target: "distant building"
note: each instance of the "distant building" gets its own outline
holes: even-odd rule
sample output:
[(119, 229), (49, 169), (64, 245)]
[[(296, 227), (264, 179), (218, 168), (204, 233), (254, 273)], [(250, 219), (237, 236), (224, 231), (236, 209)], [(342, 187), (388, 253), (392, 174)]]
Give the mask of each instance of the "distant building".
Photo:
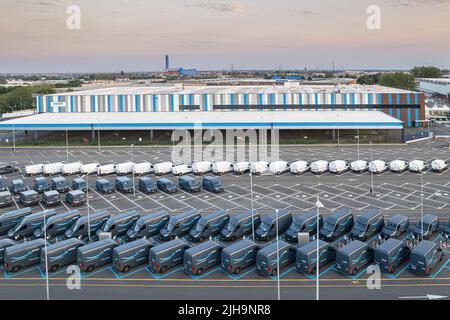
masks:
[(431, 79), (419, 79), (419, 86), (420, 90), (428, 95), (428, 96), (442, 98), (446, 99), (450, 101), (450, 78), (433, 78)]

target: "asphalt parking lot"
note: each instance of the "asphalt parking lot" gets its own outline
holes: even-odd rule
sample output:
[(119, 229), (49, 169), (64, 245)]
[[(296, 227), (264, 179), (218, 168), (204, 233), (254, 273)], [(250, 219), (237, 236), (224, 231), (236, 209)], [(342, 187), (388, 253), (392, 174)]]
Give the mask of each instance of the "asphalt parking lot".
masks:
[[(367, 173), (359, 174), (348, 172), (338, 176), (327, 172), (320, 176), (309, 173), (299, 176), (288, 173), (278, 176), (267, 174), (253, 177), (253, 207), (260, 214), (270, 213), (277, 209), (285, 208), (296, 214), (314, 208), (318, 196), (325, 207), (320, 212), (327, 214), (343, 207), (349, 208), (356, 216), (368, 208), (380, 208), (387, 217), (397, 213), (408, 215), (414, 223), (419, 219), (422, 212), (437, 214), (444, 223), (450, 218), (450, 172), (436, 173), (428, 171), (423, 176), (423, 187), (420, 182), (420, 174), (406, 172), (399, 174), (388, 172), (373, 176), (374, 184), (373, 194), (370, 193), (371, 175)], [(243, 294), (241, 298), (276, 299), (276, 278), (263, 278), (252, 269), (236, 277), (228, 276), (217, 267), (199, 277), (190, 277), (177, 267), (164, 275), (154, 274), (144, 266), (125, 275), (119, 274), (108, 266), (83, 276), (83, 290), (68, 291), (65, 285), (67, 276), (64, 271), (50, 275), (51, 293), (54, 298), (71, 299), (85, 298), (101, 294), (102, 299), (182, 299), (188, 297), (223, 299), (236, 298), (236, 290)], [(223, 194), (214, 194), (203, 190), (196, 195), (181, 191), (171, 195), (158, 192), (149, 196), (137, 191), (135, 195), (116, 192), (104, 195), (95, 190), (95, 176), (90, 176), (89, 208), (91, 212), (106, 209), (113, 214), (133, 210), (148, 212), (163, 210), (174, 213), (197, 208), (202, 214), (226, 209), (232, 214), (247, 211), (252, 207), (250, 177), (245, 175), (228, 174), (220, 177), (226, 187)], [(352, 299), (395, 299), (401, 296), (424, 294), (427, 290), (437, 294), (444, 294), (450, 285), (449, 259), (438, 266), (430, 278), (422, 278), (409, 273), (407, 263), (399, 269), (397, 275), (383, 275), (383, 289), (374, 291), (366, 289), (365, 280), (368, 275), (363, 270), (354, 277), (339, 275), (331, 264), (321, 272), (322, 299), (340, 298)], [(427, 142), (406, 146), (373, 146), (372, 150), (367, 146), (360, 146), (360, 159), (383, 159), (387, 160), (402, 159), (422, 159), (428, 164), (435, 159), (448, 160), (450, 152), (443, 147), (443, 141), (433, 141), (429, 150)], [(39, 268), (31, 268), (15, 274), (3, 274), (0, 283), (4, 288), (0, 293), (0, 298), (7, 299), (23, 298), (28, 299), (44, 299), (44, 275)], [(67, 153), (62, 149), (21, 149), (14, 153), (7, 149), (1, 149), (0, 155), (1, 162), (17, 164), (21, 171), (6, 176), (8, 184), (13, 178), (21, 178), (32, 188), (33, 178), (22, 175), (27, 164), (66, 161)], [(287, 161), (302, 160), (357, 160), (358, 154), (356, 146), (329, 147), (281, 147), (280, 158)], [(315, 299), (315, 279), (299, 273), (291, 266), (281, 272), (282, 297), (286, 299)], [(97, 161), (101, 163), (131, 161), (131, 152), (122, 148), (105, 148), (100, 151), (93, 149), (83, 149), (69, 150), (69, 162), (80, 161), (86, 163)], [(170, 148), (133, 148), (135, 162), (148, 161), (153, 163), (170, 160)], [(63, 203), (55, 211), (62, 212), (72, 209)], [(32, 208), (33, 213), (46, 208), (40, 205)], [(437, 236), (432, 240), (443, 243), (443, 236)], [(84, 215), (87, 211), (87, 205), (78, 208)], [(1, 209), (0, 214), (15, 209), (11, 207)], [(178, 178), (168, 175), (176, 183)], [(116, 176), (105, 176), (112, 181)], [(76, 176), (66, 177), (70, 182)], [(15, 207), (21, 207), (16, 198)], [(447, 248), (447, 258), (450, 253)]]

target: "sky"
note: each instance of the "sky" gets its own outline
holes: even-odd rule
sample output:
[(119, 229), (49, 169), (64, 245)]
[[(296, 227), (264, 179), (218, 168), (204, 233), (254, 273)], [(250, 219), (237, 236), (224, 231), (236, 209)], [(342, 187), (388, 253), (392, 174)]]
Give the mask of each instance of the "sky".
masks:
[[(334, 61), (336, 69), (407, 69), (417, 65), (431, 65), (450, 68), (450, 0), (202, 0), (1, 0), (0, 35), (0, 73), (69, 72), (114, 72), (157, 71), (163, 69), (165, 53), (169, 54), (172, 67), (196, 68), (202, 70), (240, 69), (331, 69)], [(369, 16), (366, 10), (371, 4), (380, 7), (380, 30), (370, 30), (366, 27)], [(80, 29), (71, 30), (66, 26), (70, 15), (66, 11), (71, 4), (80, 7)]]

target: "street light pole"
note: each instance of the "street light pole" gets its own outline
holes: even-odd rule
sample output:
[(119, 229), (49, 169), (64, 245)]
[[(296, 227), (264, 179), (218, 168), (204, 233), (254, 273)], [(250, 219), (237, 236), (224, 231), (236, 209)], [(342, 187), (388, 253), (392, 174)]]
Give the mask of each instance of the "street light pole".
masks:
[[(255, 237), (255, 231), (254, 212), (253, 193), (253, 175), (251, 169), (251, 165), (249, 171), (250, 183), (250, 187), (251, 195), (250, 193), (251, 201), (251, 208), (252, 226), (252, 241), (254, 241)], [(252, 151), (251, 150), (252, 143), (249, 143), (249, 164), (250, 162), (251, 157), (250, 155)]]
[(339, 123), (339, 114), (337, 114), (336, 118), (337, 116), (337, 148), (341, 147), (340, 146), (340, 131), (339, 126), (340, 128)]
[(44, 232), (44, 246), (45, 264), (46, 282), (46, 299), (49, 300), (50, 300), (49, 293), (49, 285), (48, 266), (48, 259), (47, 242), (46, 223), (46, 210), (44, 210), (44, 222), (43, 226)]
[(279, 209), (276, 209), (276, 241), (277, 259), (277, 292), (278, 300), (281, 300), (280, 283), (280, 274), (279, 247), (279, 240), (278, 221)]
[[(371, 176), (371, 181), (370, 194), (373, 195), (373, 171), (369, 168)], [(371, 162), (373, 161), (373, 154), (372, 145), (372, 141), (369, 142), (370, 146)]]
[(69, 147), (68, 143), (69, 145), (68, 138), (68, 130), (66, 130), (66, 162), (69, 163)]
[(358, 162), (360, 159), (360, 135), (359, 126), (357, 129), (357, 146), (358, 158)]
[(90, 217), (90, 213), (89, 196), (89, 182), (88, 178), (89, 174), (86, 174), (85, 177), (86, 177), (87, 191), (86, 190), (87, 198), (87, 215), (88, 233), (88, 238), (90, 244), (91, 242)]
[[(135, 179), (135, 173), (133, 169), (132, 171), (132, 175), (133, 187), (133, 192), (135, 198), (136, 196)], [(132, 162), (134, 166), (134, 144), (131, 144), (131, 152)]]
[(316, 300), (320, 300), (320, 288), (319, 290), (320, 283), (320, 279), (319, 281), (320, 275), (320, 266), (319, 257), (320, 259), (319, 250), (319, 245), (320, 247), (319, 239), (319, 235), (320, 229), (319, 231), (320, 213), (320, 208), (325, 206), (320, 202), (319, 197), (318, 195), (317, 197), (316, 206), (317, 210), (316, 219), (316, 274)]
[(431, 139), (430, 132), (431, 134), (430, 129), (430, 122), (431, 121), (427, 120), (428, 134), (428, 152), (432, 151), (431, 150)]
[(424, 199), (423, 180), (423, 176), (424, 174), (422, 170), (421, 172), (421, 234), (420, 239), (423, 240), (424, 224), (423, 218), (424, 212), (424, 204), (423, 197)]

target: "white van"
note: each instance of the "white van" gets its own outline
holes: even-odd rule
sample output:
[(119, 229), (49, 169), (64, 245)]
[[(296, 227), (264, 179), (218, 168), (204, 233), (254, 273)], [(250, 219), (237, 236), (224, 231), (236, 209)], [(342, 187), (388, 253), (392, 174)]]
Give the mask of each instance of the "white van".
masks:
[(423, 171), (425, 168), (425, 166), (424, 161), (420, 160), (412, 160), (408, 165), (410, 171), (413, 172), (419, 173)]
[(95, 162), (91, 163), (90, 163), (82, 165), (81, 169), (81, 173), (84, 174), (92, 174), (97, 173), (97, 170), (99, 166), (99, 163)]
[(112, 174), (116, 172), (116, 165), (114, 164), (106, 164), (104, 165), (100, 165), (97, 169), (97, 175), (101, 176), (106, 175)]
[(212, 163), (208, 161), (201, 161), (199, 162), (194, 162), (192, 165), (193, 173), (199, 175), (207, 173), (212, 171)]
[(48, 175), (61, 174), (63, 169), (64, 164), (61, 162), (55, 162), (57, 163), (44, 164), (43, 169), (43, 173), (44, 175)]
[(232, 163), (227, 161), (220, 161), (213, 164), (212, 170), (214, 174), (221, 175), (232, 172), (234, 171), (234, 167)]
[(64, 164), (63, 168), (62, 169), (62, 173), (65, 175), (72, 175), (80, 173), (82, 168), (82, 163), (79, 162), (76, 162), (72, 163)]
[(251, 173), (254, 174), (260, 175), (269, 170), (269, 163), (265, 161), (259, 161), (257, 162), (251, 163), (250, 168)]
[(124, 163), (120, 163), (116, 165), (116, 174), (122, 176), (133, 173), (132, 172), (134, 163), (132, 162), (126, 162)]
[(233, 167), (235, 173), (242, 174), (247, 172), (250, 171), (250, 162), (244, 161), (236, 163), (235, 163)]
[(445, 171), (448, 167), (448, 165), (444, 160), (436, 159), (431, 163), (431, 167), (433, 171), (437, 172), (441, 172)]
[(392, 172), (399, 173), (403, 172), (407, 169), (407, 165), (406, 161), (400, 160), (394, 160), (389, 163), (389, 168)]
[(293, 174), (302, 174), (308, 171), (309, 171), (310, 167), (308, 163), (308, 162), (300, 160), (301, 161), (296, 161), (290, 164), (289, 169), (290, 167), (290, 172)]
[(368, 170), (368, 162), (364, 160), (359, 160), (351, 162), (350, 167), (350, 168), (353, 172), (360, 173), (364, 172)]
[(324, 173), (328, 171), (328, 162), (323, 160), (319, 160), (313, 162), (310, 167), (311, 172), (316, 174), (320, 174)]
[(289, 171), (289, 163), (285, 161), (274, 161), (276, 162), (271, 162), (269, 166), (269, 171), (273, 174), (279, 175), (283, 173), (285, 173)]
[(349, 170), (349, 167), (346, 161), (340, 160), (336, 160), (329, 163), (329, 170), (331, 173), (340, 174)]
[(33, 165), (30, 165), (25, 167), (25, 170), (26, 174), (31, 176), (43, 174), (43, 164), (37, 164)]
[(183, 164), (179, 164), (181, 165), (176, 165), (173, 167), (172, 168), (172, 174), (175, 175), (180, 176), (186, 174), (194, 172), (191, 165)]
[(140, 163), (134, 163), (132, 169), (132, 171), (134, 174), (139, 176), (152, 173), (154, 169), (152, 164), (149, 162), (144, 162)]
[(171, 162), (161, 162), (163, 163), (158, 163), (154, 165), (154, 174), (159, 176), (171, 173), (174, 166), (175, 165)]
[(388, 168), (385, 161), (381, 160), (375, 160), (369, 163), (369, 170), (370, 172), (378, 174), (386, 171)]

